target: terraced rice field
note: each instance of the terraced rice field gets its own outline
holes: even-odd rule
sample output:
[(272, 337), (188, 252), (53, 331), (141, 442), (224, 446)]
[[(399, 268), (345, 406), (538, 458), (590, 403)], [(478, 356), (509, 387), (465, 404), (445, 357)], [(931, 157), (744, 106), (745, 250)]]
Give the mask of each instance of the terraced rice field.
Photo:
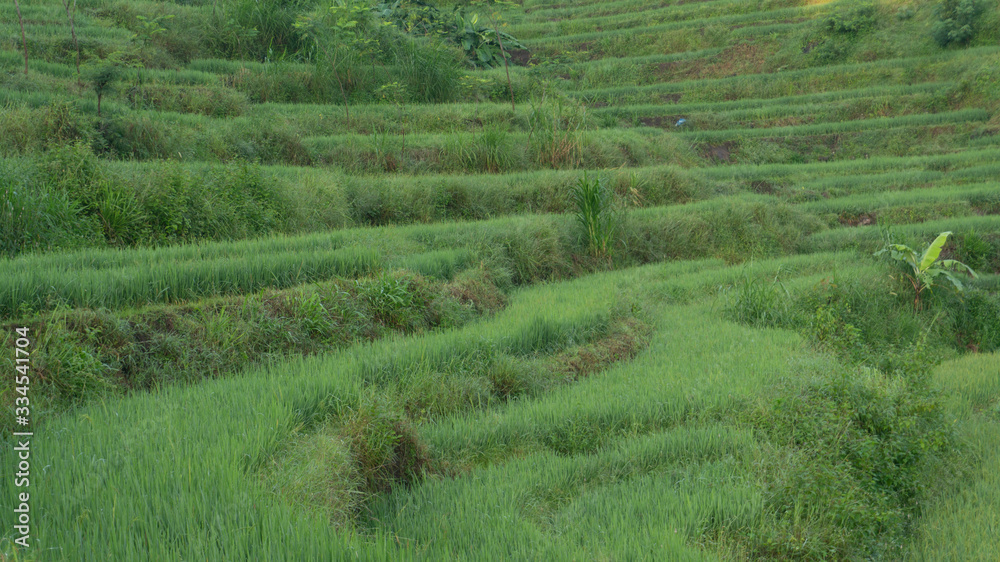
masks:
[[(984, 2), (972, 39), (942, 48), (932, 37), (939, 1), (558, 1), (470, 7), (527, 47), (513, 50), (510, 67), (475, 68), (459, 47), (387, 27), (374, 3), (80, 1), (72, 24), (85, 64), (78, 75), (65, 5), (43, 0), (0, 6), (0, 221), (0, 325), (4, 439), (0, 453), (0, 560), (997, 560), (1000, 409), (1000, 10)], [(923, 249), (942, 232), (952, 233), (940, 256), (972, 267), (954, 292), (943, 283), (916, 296), (906, 268), (874, 253), (892, 242)], [(340, 29), (364, 54), (326, 53), (302, 30), (346, 8), (360, 22)], [(581, 206), (584, 173), (598, 181), (610, 244), (596, 245)], [(116, 75), (98, 103), (95, 73), (114, 62)], [(29, 479), (17, 475), (25, 428), (31, 431)]]

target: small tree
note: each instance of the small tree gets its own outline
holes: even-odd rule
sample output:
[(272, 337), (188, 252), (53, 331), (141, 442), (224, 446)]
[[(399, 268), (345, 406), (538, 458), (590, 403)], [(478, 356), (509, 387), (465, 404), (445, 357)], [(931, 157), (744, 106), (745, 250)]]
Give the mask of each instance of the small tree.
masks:
[(22, 37), (22, 41), (24, 57), (24, 73), (26, 77), (28, 73), (28, 53), (23, 21), (19, 5), (19, 0), (14, 0), (14, 2), (19, 21)]
[(174, 17), (174, 15), (169, 15), (159, 16), (151, 19), (141, 15), (136, 16), (138, 24), (130, 39), (140, 44), (141, 48), (147, 47), (157, 35), (161, 34), (167, 31), (165, 27), (161, 25), (163, 22), (168, 21)]
[(299, 31), (303, 39), (312, 39), (315, 50), (317, 69), (322, 69), (325, 65), (329, 64), (342, 94), (346, 118), (350, 121), (349, 102), (346, 85), (350, 80), (349, 72), (352, 61), (360, 54), (369, 50), (374, 40), (363, 35), (364, 23), (371, 9), (364, 3), (353, 0), (336, 0), (333, 4), (310, 15), (300, 15), (294, 25)]
[(61, 0), (65, 9), (70, 26), (71, 31), (71, 35), (76, 53), (76, 66), (78, 86), (82, 89), (82, 83), (80, 65), (81, 53), (75, 32), (75, 22), (76, 0), (73, 0), (72, 5), (72, 12), (69, 0)]
[(502, 38), (504, 34), (500, 32), (500, 14), (497, 12), (491, 12), (491, 22), (493, 25), (496, 39), (503, 59), (512, 107), (512, 111), (516, 111), (514, 96), (509, 70), (509, 55), (504, 46)]
[(107, 65), (100, 68), (94, 73), (91, 79), (92, 85), (97, 96), (97, 112), (99, 117), (102, 115), (101, 110), (102, 99), (105, 94), (111, 91), (113, 85), (113, 81), (118, 77), (118, 69), (114, 66)]
[(935, 23), (932, 32), (934, 38), (939, 45), (943, 47), (952, 43), (959, 44), (964, 44), (969, 42), (975, 34), (975, 28), (979, 17), (983, 11), (983, 6), (979, 0), (942, 0), (937, 10), (939, 21)]
[(938, 260), (948, 237), (952, 232), (942, 232), (918, 257), (915, 250), (905, 245), (899, 244), (889, 244), (874, 255), (878, 256), (889, 253), (892, 258), (909, 266), (911, 270), (906, 276), (915, 290), (914, 308), (917, 312), (921, 309), (921, 294), (926, 290), (932, 290), (936, 286), (938, 277), (942, 276), (952, 283), (953, 288), (960, 293), (964, 288), (961, 282), (952, 272), (966, 272), (973, 278), (977, 277), (976, 273), (966, 265), (956, 260)]

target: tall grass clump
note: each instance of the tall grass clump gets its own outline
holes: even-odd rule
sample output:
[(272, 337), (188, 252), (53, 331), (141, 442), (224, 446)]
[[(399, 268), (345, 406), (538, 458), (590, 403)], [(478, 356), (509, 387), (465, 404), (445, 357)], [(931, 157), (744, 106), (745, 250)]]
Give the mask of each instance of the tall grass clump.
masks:
[(498, 125), (487, 125), (481, 133), (472, 139), (464, 139), (459, 137), (449, 140), (445, 151), (457, 156), (462, 169), (495, 174), (505, 172), (517, 165), (519, 151), (515, 147), (510, 134), (507, 130)]
[(605, 179), (600, 176), (591, 180), (586, 172), (571, 189), (570, 196), (575, 208), (575, 218), (583, 233), (583, 238), (590, 254), (597, 259), (610, 259), (614, 248), (615, 236), (620, 227), (620, 218), (613, 190), (609, 188)]
[(555, 168), (579, 166), (582, 156), (582, 131), (586, 125), (586, 108), (574, 101), (565, 97), (548, 98), (543, 94), (540, 100), (531, 100), (531, 110), (529, 114), (529, 124), (530, 128), (529, 141), (530, 149), (539, 163)]
[(726, 315), (729, 319), (757, 327), (773, 327), (780, 326), (787, 322), (791, 297), (789, 291), (780, 283), (778, 274), (769, 283), (753, 273), (751, 266), (746, 265), (735, 285), (732, 296), (726, 307)]
[(30, 167), (24, 162), (0, 159), (0, 232), (0, 257), (11, 257), (27, 251), (46, 251), (58, 248), (70, 248), (95, 244), (99, 242), (101, 234), (97, 223), (84, 216), (80, 207), (66, 194), (40, 187), (32, 180)]

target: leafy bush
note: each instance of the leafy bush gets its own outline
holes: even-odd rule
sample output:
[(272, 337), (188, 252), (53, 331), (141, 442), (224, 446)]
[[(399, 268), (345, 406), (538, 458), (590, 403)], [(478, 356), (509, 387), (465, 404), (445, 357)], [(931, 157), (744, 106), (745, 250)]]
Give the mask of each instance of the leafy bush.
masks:
[(308, 45), (294, 27), (297, 16), (313, 5), (310, 0), (225, 0), (214, 4), (210, 17), (207, 21), (205, 35), (210, 47), (221, 56), (229, 58), (250, 58), (263, 61), (270, 53), (279, 54), (295, 54)]
[(150, 159), (171, 157), (188, 148), (183, 141), (176, 136), (179, 131), (168, 126), (164, 121), (147, 114), (133, 114), (117, 114), (99, 121), (98, 131), (101, 136), (101, 143), (98, 147), (102, 155), (126, 159)]
[(409, 279), (403, 277), (387, 275), (383, 275), (374, 279), (356, 281), (356, 288), (374, 319), (383, 324), (390, 326), (405, 327), (412, 322), (416, 302)]
[(375, 11), (378, 15), (398, 28), (412, 34), (427, 36), (442, 36), (462, 49), (471, 65), (482, 67), (493, 67), (503, 65), (505, 61), (510, 59), (509, 51), (513, 49), (524, 50), (524, 45), (511, 35), (487, 23), (478, 13), (468, 14), (465, 6), (457, 5), (449, 13), (418, 0), (400, 0), (393, 2), (382, 2), (376, 6)]
[(840, 34), (848, 34), (853, 35), (876, 27), (878, 23), (878, 7), (871, 3), (862, 3), (847, 9), (839, 11), (825, 21), (825, 26), (828, 31)]
[(984, 10), (983, 4), (978, 0), (942, 0), (937, 9), (938, 21), (933, 25), (932, 33), (935, 40), (940, 46), (944, 47), (950, 44), (967, 44), (975, 34), (978, 21)]
[(948, 461), (957, 444), (940, 398), (926, 383), (931, 365), (918, 342), (904, 352), (911, 360), (904, 368), (889, 372), (867, 367), (818, 374), (804, 384), (790, 382), (776, 390), (777, 397), (763, 399), (749, 414), (750, 422), (772, 443), (791, 447), (791, 454), (775, 460), (767, 499), (775, 520), (762, 535), (754, 538), (760, 551), (769, 553), (767, 558), (842, 559), (893, 557), (919, 511), (924, 491), (935, 487), (937, 479), (948, 478)]
[(886, 280), (874, 275), (849, 281), (825, 280), (797, 298), (794, 306), (797, 324), (817, 348), (836, 355), (845, 363), (875, 368), (887, 373), (901, 368), (907, 361), (899, 342), (923, 341), (923, 347), (939, 351), (951, 343), (952, 336), (945, 323), (929, 317), (929, 312), (918, 313), (906, 306), (905, 297), (896, 296), (903, 285), (897, 281)]
[(807, 327), (807, 332), (816, 347), (825, 351), (845, 353), (849, 354), (861, 346), (861, 331), (855, 326), (844, 320), (844, 316), (850, 317), (852, 312), (848, 303), (842, 315), (835, 306), (821, 305), (809, 319)]
[(266, 120), (257, 118), (246, 122), (234, 123), (224, 136), (227, 151), (220, 155), (223, 159), (234, 159), (264, 164), (283, 164), (308, 165), (312, 163), (310, 153), (302, 143), (301, 136), (287, 124), (270, 122)]
[(201, 177), (196, 177), (187, 169), (177, 165), (167, 165), (161, 168), (151, 182), (140, 192), (139, 196), (152, 228), (150, 238), (154, 241), (209, 239), (238, 239), (283, 230), (289, 216), (289, 206), (278, 183), (257, 165), (236, 163), (215, 169)]

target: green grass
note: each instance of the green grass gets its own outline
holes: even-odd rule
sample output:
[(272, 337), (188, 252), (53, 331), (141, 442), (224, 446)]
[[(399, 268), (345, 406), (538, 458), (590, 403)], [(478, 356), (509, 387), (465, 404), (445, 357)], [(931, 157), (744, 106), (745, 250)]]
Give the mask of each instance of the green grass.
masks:
[[(418, 429), (432, 456), (470, 468), (456, 479), (434, 479), (372, 499), (372, 515), (356, 521), (364, 535), (329, 527), (328, 512), (308, 502), (293, 509), (289, 502), (303, 493), (281, 484), (277, 494), (269, 487), (271, 458), (289, 460), (277, 466), (303, 477), (320, 458), (343, 471), (350, 456), (335, 439), (321, 456), (315, 444), (289, 450), (289, 443), (302, 443), (312, 428), (348, 417), (375, 392), (403, 399), (441, 370), (454, 373), (445, 383), (457, 387), (474, 374), (455, 364), (488, 349), (520, 358), (556, 351), (601, 333), (620, 304), (698, 299), (738, 277), (738, 270), (703, 261), (614, 272), (521, 292), (496, 318), (455, 331), (409, 339), (392, 339), (346, 353), (289, 362), (234, 378), (93, 405), (56, 422), (67, 438), (35, 442), (35, 452), (60, 469), (40, 474), (34, 508), (49, 515), (36, 528), (38, 544), (63, 544), (61, 552), (42, 551), (42, 557), (89, 559), (98, 555), (92, 539), (102, 537), (100, 555), (126, 559), (148, 556), (230, 557), (264, 553), (277, 560), (351, 550), (376, 559), (435, 559), (445, 555), (475, 558), (500, 551), (522, 559), (544, 551), (559, 559), (583, 556), (642, 556), (665, 548), (676, 557), (712, 556), (694, 546), (724, 530), (766, 527), (770, 511), (756, 468), (771, 446), (748, 431), (732, 425), (731, 411), (799, 369), (829, 370), (829, 359), (809, 358), (798, 335), (788, 331), (756, 330), (722, 321), (707, 304), (654, 305), (656, 331), (648, 349), (634, 360), (573, 384), (558, 386), (530, 401), (515, 401), (478, 412), (475, 402), (455, 413), (432, 418)], [(761, 265), (802, 275), (839, 265), (847, 272), (852, 255), (810, 257)], [(635, 516), (653, 532), (676, 531), (677, 538), (665, 544), (646, 533), (635, 535)], [(159, 515), (155, 524), (144, 516), (148, 497), (156, 497)], [(194, 522), (212, 518), (216, 531), (192, 532)], [(82, 453), (104, 460), (95, 464), (72, 461)], [(63, 525), (47, 521), (77, 521), (86, 512), (89, 524)], [(281, 532), (280, 547), (266, 537)], [(225, 510), (209, 509), (205, 502), (227, 506)]]
[(931, 56), (879, 60), (874, 62), (841, 64), (776, 72), (700, 80), (694, 80), (637, 87), (606, 88), (572, 91), (570, 95), (581, 98), (592, 104), (597, 101), (616, 104), (629, 103), (635, 100), (639, 103), (667, 95), (680, 95), (679, 102), (705, 102), (743, 99), (744, 108), (754, 104), (753, 100), (807, 94), (830, 89), (853, 89), (891, 84), (907, 84), (913, 80), (912, 67), (919, 63), (922, 71), (919, 81), (949, 80), (970, 65), (976, 64), (976, 58), (996, 53), (997, 47), (980, 47), (961, 51), (948, 52)]
[(970, 109), (951, 112), (935, 113), (850, 121), (843, 121), (786, 127), (757, 128), (739, 129), (681, 132), (682, 135), (693, 137), (698, 142), (716, 141), (733, 138), (776, 137), (798, 135), (825, 135), (838, 133), (887, 129), (894, 128), (929, 126), (943, 124), (987, 121), (990, 117), (989, 112), (979, 109)]
[(916, 94), (928, 94), (955, 87), (955, 83), (945, 82), (933, 82), (923, 84), (882, 86), (845, 90), (826, 91), (810, 94), (758, 100), (759, 104), (753, 108), (748, 108), (746, 102), (741, 100), (734, 101), (699, 103), (681, 103), (666, 105), (627, 105), (615, 107), (594, 108), (590, 110), (593, 115), (625, 118), (667, 114), (671, 115), (693, 113), (722, 113), (736, 111), (751, 112), (749, 111), (777, 112), (786, 107), (821, 107), (827, 103), (869, 98), (871, 99), (892, 98)]
[[(831, 230), (814, 234), (803, 240), (800, 249), (812, 252), (836, 249), (856, 248), (865, 251), (871, 250), (873, 252), (881, 248), (881, 235), (877, 225)], [(972, 216), (952, 219), (935, 220), (914, 224), (893, 225), (893, 233), (905, 239), (923, 239), (947, 230), (957, 233), (963, 233), (974, 230), (981, 232), (995, 232), (1000, 222), (1000, 216)]]
[[(441, 560), (994, 559), (998, 422), (996, 359), (1000, 231), (997, 40), (1000, 11), (989, 5), (970, 44), (941, 49), (932, 38), (936, 2), (881, 3), (870, 13), (856, 2), (620, 0), (532, 0), (502, 9), (502, 27), (529, 46), (506, 68), (475, 70), (460, 49), (361, 21), (370, 48), (338, 76), (316, 61), (291, 23), (319, 5), (266, 1), (189, 2), (81, 0), (76, 22), (85, 76), (78, 82), (63, 5), (47, 0), (25, 4), (30, 72), (21, 74), (20, 30), (11, 4), (3, 5), (0, 90), (0, 235), (0, 315), (6, 327), (33, 326), (32, 548), (15, 548), (11, 511), (0, 514), (2, 560)], [(955, 233), (944, 253), (982, 271), (964, 295), (936, 292), (920, 313), (892, 265), (870, 255), (889, 239), (920, 248), (943, 230)], [(593, 256), (570, 193), (584, 172), (608, 186), (601, 203), (619, 221), (603, 252)], [(89, 73), (116, 58), (129, 65), (97, 111)], [(168, 14), (164, 31), (140, 41), (141, 20)], [(14, 466), (13, 438), (5, 437), (0, 464)], [(854, 30), (837, 26), (867, 14), (875, 18)]]
[(565, 21), (521, 23), (510, 27), (519, 38), (528, 39), (557, 36), (562, 37), (584, 34), (598, 28), (604, 31), (638, 28), (646, 28), (669, 22), (687, 22), (692, 20), (704, 23), (706, 19), (716, 20), (721, 23), (741, 22), (745, 20), (733, 16), (753, 14), (777, 7), (787, 6), (796, 3), (788, 0), (774, 0), (755, 5), (743, 5), (722, 0), (701, 2), (691, 6), (671, 6), (634, 12), (629, 11), (595, 15), (572, 14)]
[(1000, 356), (987, 354), (967, 357), (943, 364), (936, 370), (936, 380), (953, 394), (955, 414), (962, 416), (960, 431), (974, 461), (966, 480), (928, 506), (913, 544), (907, 553), (906, 559), (923, 561), (953, 559), (984, 561), (995, 559), (1000, 553), (996, 542), (984, 538), (993, 536), (1000, 523), (998, 516), (1000, 503), (998, 473), (1000, 457), (997, 453), (1000, 442), (1000, 431), (996, 397), (999, 389), (996, 368)]
[[(48, 552), (49, 557), (81, 559), (106, 556), (129, 560), (139, 556), (168, 557), (175, 553), (213, 558), (265, 555), (272, 559), (293, 559), (357, 547), (376, 557), (396, 550), (384, 533), (370, 540), (341, 538), (319, 516), (303, 518), (257, 484), (253, 475), (297, 425), (340, 412), (357, 403), (366, 384), (404, 384), (419, 372), (397, 370), (409, 361), (440, 362), (476, 341), (487, 342), (511, 353), (529, 353), (568, 341), (607, 317), (608, 297), (585, 299), (564, 290), (544, 289), (536, 297), (523, 300), (495, 322), (469, 331), (417, 339), (403, 348), (400, 341), (388, 341), (357, 356), (351, 353), (319, 359), (292, 361), (280, 369), (239, 378), (127, 399), (110, 408), (95, 405), (80, 412), (106, 430), (94, 433), (83, 426), (67, 429), (73, 440), (39, 442), (36, 454), (65, 469), (49, 473), (67, 483), (77, 482), (74, 494), (47, 495), (61, 484), (40, 485), (35, 506), (56, 520), (63, 516), (75, 521), (86, 510), (97, 521), (76, 530), (57, 524), (37, 532), (41, 544), (65, 544), (61, 553)], [(79, 480), (75, 463), (55, 459), (60, 447), (63, 455), (87, 448), (106, 460), (92, 468), (92, 480)], [(140, 497), (154, 497), (165, 490), (172, 490), (159, 505), (162, 527), (149, 527), (142, 522)], [(227, 506), (217, 521), (216, 531), (181, 532), (216, 509), (208, 505)], [(220, 423), (203, 423), (170, 403), (219, 418)], [(271, 542), (267, 535), (290, 525), (302, 530), (283, 534), (281, 544)], [(81, 542), (69, 538), (82, 531), (102, 538), (100, 548), (90, 539)], [(236, 522), (250, 517), (257, 531)], [(205, 532), (218, 534), (219, 541), (207, 540)], [(564, 306), (569, 297), (576, 303), (571, 311)], [(607, 291), (585, 291), (593, 295), (608, 295)], [(206, 493), (192, 495), (197, 486)], [(174, 460), (158, 459), (165, 453)]]
[[(122, 307), (157, 302), (176, 302), (199, 297), (258, 291), (266, 287), (282, 288), (339, 276), (363, 275), (381, 268), (381, 260), (378, 252), (360, 248), (346, 248), (337, 252), (317, 251), (306, 253), (272, 255), (265, 258), (255, 255), (182, 263), (165, 262), (155, 267), (144, 265), (111, 269), (66, 271), (57, 267), (53, 269), (20, 271), (6, 276), (0, 313), (5, 316), (64, 305), (75, 307)], [(38, 287), (46, 287), (46, 292), (39, 292)]]
[[(579, 248), (570, 215), (546, 215), (464, 223), (357, 229), (332, 233), (160, 249), (110, 250), (86, 250), (73, 253), (28, 255), (0, 263), (6, 272), (0, 281), (0, 315), (8, 316), (65, 305), (89, 307), (121, 307), (259, 290), (266, 287), (281, 288), (335, 276), (361, 275), (381, 269), (387, 260), (419, 260), (428, 271), (454, 271), (455, 264), (468, 262), (469, 257), (437, 259), (419, 254), (443, 250), (472, 251), (481, 258), (498, 259), (501, 266), (512, 268), (515, 280), (530, 280), (566, 274)], [(700, 253), (738, 259), (741, 252), (754, 248), (773, 252), (789, 252), (799, 238), (820, 228), (817, 220), (784, 206), (776, 206), (761, 197), (711, 200), (681, 208), (663, 207), (632, 211), (624, 229), (622, 263), (642, 263), (673, 258), (693, 258)], [(700, 225), (699, 233), (687, 232), (693, 221)], [(769, 241), (775, 244), (766, 250), (761, 246)]]
[[(761, 22), (797, 16), (804, 16), (822, 7), (803, 8), (797, 7), (791, 7), (751, 13), (687, 19), (680, 21), (644, 26), (638, 34), (630, 27), (617, 28), (607, 31), (594, 31), (553, 36), (533, 39), (525, 43), (530, 47), (546, 45), (553, 43), (558, 43), (563, 45), (579, 43), (590, 40), (601, 39), (627, 34), (641, 35), (650, 34), (657, 34), (679, 29), (703, 27), (709, 25), (734, 25)], [(623, 18), (625, 22), (630, 22), (632, 27), (641, 25), (643, 21), (642, 17), (634, 18), (627, 16)], [(594, 24), (608, 18), (594, 18)]]

